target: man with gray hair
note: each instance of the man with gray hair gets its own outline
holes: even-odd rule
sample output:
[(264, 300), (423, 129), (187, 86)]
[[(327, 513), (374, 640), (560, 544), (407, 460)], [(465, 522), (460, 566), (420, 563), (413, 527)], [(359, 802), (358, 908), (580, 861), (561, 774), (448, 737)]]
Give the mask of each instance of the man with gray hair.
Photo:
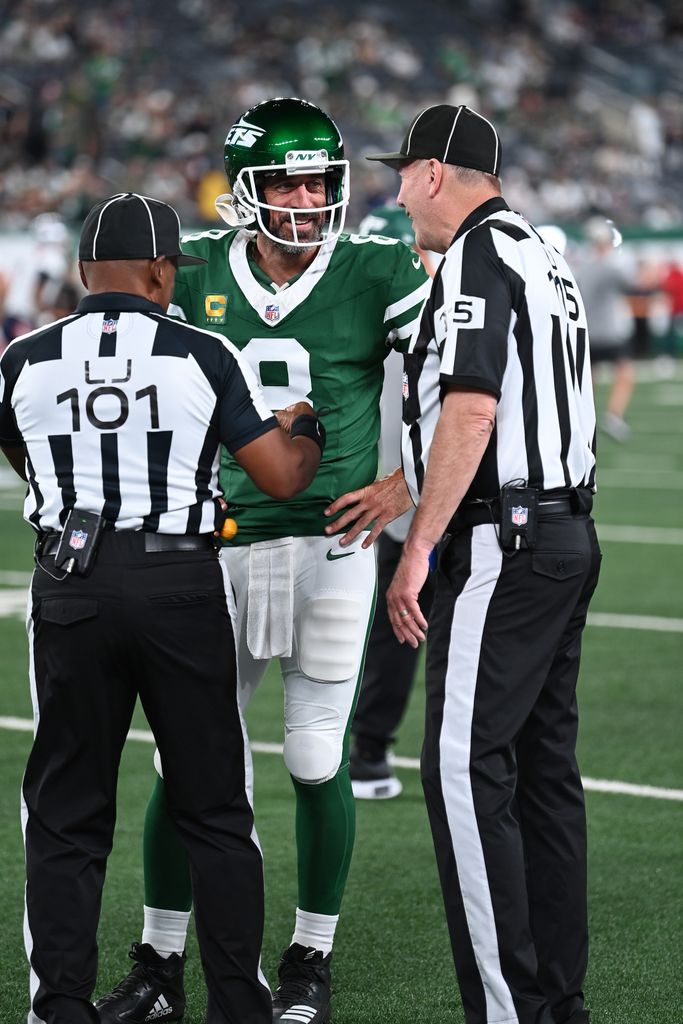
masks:
[(445, 254), (407, 353), (403, 387), (403, 472), (341, 498), (331, 509), (351, 506), (335, 525), (356, 521), (349, 534), (377, 516), (371, 537), (406, 506), (406, 486), (417, 508), (386, 603), (398, 641), (417, 647), (428, 627), (417, 600), (436, 548), (438, 556), (436, 591), (430, 615), (426, 670), (427, 707), (422, 776), (466, 1024), (589, 1024), (582, 988), (587, 964), (586, 829), (583, 793), (575, 752), (578, 718), (575, 693), (582, 631), (599, 570), (600, 554), (590, 510), (595, 483), (595, 423), (585, 310), (573, 276), (562, 256), (521, 216), (511, 211), (500, 194), (501, 141), (490, 121), (468, 108), (439, 105), (421, 112), (412, 123), (399, 151), (374, 157), (397, 168), (402, 180), (397, 202), (412, 216), (418, 246)]

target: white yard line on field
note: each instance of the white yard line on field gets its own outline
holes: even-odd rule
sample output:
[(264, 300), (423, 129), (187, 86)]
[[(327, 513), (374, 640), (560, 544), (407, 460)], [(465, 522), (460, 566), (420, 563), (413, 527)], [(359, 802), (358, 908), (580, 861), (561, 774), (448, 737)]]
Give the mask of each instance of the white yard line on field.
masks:
[(28, 588), (31, 582), (32, 572), (13, 571), (0, 571), (0, 585), (5, 586), (23, 587)]
[[(590, 779), (583, 777), (583, 785), (586, 790), (677, 801), (683, 801), (683, 790), (634, 784), (611, 780)], [(0, 728), (17, 731), (33, 732), (33, 720), (11, 717), (0, 717)], [(257, 753), (282, 755), (283, 749), (282, 744), (251, 741), (252, 752)], [(395, 767), (418, 770), (420, 766), (419, 758), (393, 757), (392, 762)], [(128, 734), (128, 739), (153, 744), (155, 739), (150, 731), (138, 729), (131, 729)]]
[(642, 491), (645, 484), (650, 491), (663, 490), (683, 490), (683, 473), (677, 472), (669, 472), (659, 469), (648, 470), (640, 468), (637, 472), (630, 470), (610, 469), (601, 469), (598, 475), (598, 488), (625, 488), (632, 489), (637, 486)]
[[(670, 545), (683, 545), (683, 529), (672, 528), (645, 527), (626, 525), (617, 525), (602, 523), (598, 520), (596, 526), (600, 541), (610, 541), (641, 544)], [(3, 575), (0, 572), (0, 583)]]
[(672, 385), (667, 387), (662, 387), (653, 398), (655, 406), (683, 406), (683, 387), (676, 385)]
[(588, 614), (587, 625), (592, 626), (618, 629), (654, 631), (661, 632), (683, 633), (683, 619), (651, 616), (592, 612)]
[(26, 616), (27, 604), (27, 588), (15, 589), (16, 588), (0, 590), (0, 617), (18, 617), (23, 620)]
[(663, 474), (677, 471), (681, 453), (683, 449), (683, 435), (678, 440), (677, 450), (671, 453), (661, 452), (654, 454), (650, 452), (634, 452), (630, 450), (621, 450), (613, 455), (609, 469), (633, 472), (634, 468), (642, 468), (651, 471), (657, 471)]
[[(668, 617), (593, 612), (588, 615), (587, 626), (632, 630), (633, 629), (649, 631), (679, 633), (683, 632), (683, 619)], [(24, 620), (26, 615), (27, 603), (27, 590), (24, 588), (0, 589), (0, 617), (15, 617)]]
[[(609, 524), (597, 521), (597, 530), (601, 541), (620, 542), (631, 544), (666, 545), (677, 546), (683, 545), (683, 529), (629, 525)], [(32, 576), (31, 572), (0, 570), (0, 587), (29, 589)], [(5, 597), (5, 602), (0, 601), (0, 616), (12, 614), (12, 610), (18, 603), (25, 602), (25, 593), (21, 599), (18, 594), (16, 599), (11, 596), (12, 592), (7, 590), (4, 595), (0, 589), (0, 598)]]

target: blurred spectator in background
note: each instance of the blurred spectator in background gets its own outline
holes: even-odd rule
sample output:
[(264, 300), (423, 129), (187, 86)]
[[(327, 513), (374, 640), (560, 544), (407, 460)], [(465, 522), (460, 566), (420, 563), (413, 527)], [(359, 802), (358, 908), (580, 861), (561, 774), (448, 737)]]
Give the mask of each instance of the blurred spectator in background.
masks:
[(668, 300), (669, 320), (667, 342), (668, 352), (672, 355), (683, 353), (683, 268), (675, 262), (671, 262), (667, 266), (659, 286)]
[(416, 105), (425, 107), (438, 100), (472, 105), (506, 125), (506, 192), (512, 206), (536, 222), (582, 221), (594, 209), (610, 207), (619, 223), (664, 228), (682, 224), (683, 115), (680, 46), (682, 22), (674, 4), (641, 0), (636, 17), (628, 0), (599, 5), (586, 0), (524, 4), (501, 0), (448, 4), (440, 0), (378, 2), (318, 0), (315, 19), (307, 17), (305, 0), (261, 0), (259, 4), (239, 5), (233, 0), (179, 0), (165, 6), (163, 19), (154, 0), (94, 0), (79, 6), (72, 0), (13, 0), (0, 23), (0, 229), (25, 228), (40, 211), (55, 211), (72, 224), (99, 198), (118, 188), (157, 195), (173, 203), (188, 226), (215, 223), (210, 172), (221, 150), (224, 125), (240, 111), (272, 95), (304, 95), (338, 112), (352, 159), (353, 195), (348, 222), (357, 223), (393, 185), (389, 170), (364, 165), (363, 153), (389, 145)]
[(632, 293), (633, 284), (622, 266), (616, 247), (621, 243), (621, 237), (611, 222), (602, 217), (593, 217), (585, 224), (584, 234), (591, 247), (576, 271), (576, 277), (585, 306), (591, 345), (591, 364), (593, 369), (602, 364), (613, 366), (613, 378), (605, 409), (600, 422), (604, 432), (621, 443), (629, 438), (630, 428), (624, 418), (631, 399), (635, 383), (635, 375), (631, 358), (634, 326), (633, 316), (626, 296)]
[(33, 325), (27, 320), (8, 312), (6, 302), (10, 287), (10, 278), (4, 274), (0, 274), (0, 354), (8, 344), (16, 338), (30, 331)]

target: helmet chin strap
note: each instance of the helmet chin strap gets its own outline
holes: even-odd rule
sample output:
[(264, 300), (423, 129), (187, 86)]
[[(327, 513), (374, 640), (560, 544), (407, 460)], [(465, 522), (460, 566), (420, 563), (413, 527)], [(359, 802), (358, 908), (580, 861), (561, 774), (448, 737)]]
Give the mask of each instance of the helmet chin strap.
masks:
[(235, 202), (235, 196), (231, 193), (226, 193), (217, 197), (215, 201), (215, 207), (221, 219), (231, 227), (243, 227), (253, 223), (257, 219), (251, 211), (245, 210), (241, 204)]

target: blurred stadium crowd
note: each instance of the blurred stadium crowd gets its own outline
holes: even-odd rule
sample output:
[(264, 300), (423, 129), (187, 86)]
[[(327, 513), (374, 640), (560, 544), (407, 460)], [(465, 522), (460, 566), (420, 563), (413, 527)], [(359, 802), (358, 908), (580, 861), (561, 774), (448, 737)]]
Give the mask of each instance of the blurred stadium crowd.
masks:
[[(253, 103), (273, 95), (302, 95), (327, 109), (339, 123), (353, 158), (359, 159), (366, 148), (391, 147), (417, 109), (435, 102), (467, 102), (495, 120), (505, 138), (505, 194), (533, 220), (567, 222), (599, 208), (618, 222), (664, 227), (683, 222), (683, 35), (683, 10), (679, 4), (610, 0), (600, 3), (485, 0), (460, 3), (402, 0), (387, 3), (275, 0), (246, 4), (223, 0), (171, 0), (162, 6), (152, 0), (17, 0), (5, 3), (0, 34), (0, 187), (3, 227), (21, 226), (42, 210), (58, 211), (68, 220), (78, 220), (94, 199), (121, 187), (142, 191), (174, 203), (188, 224), (213, 218), (213, 190), (208, 201), (201, 190), (207, 175), (220, 170), (221, 144), (233, 118)], [(382, 172), (355, 163), (353, 219), (355, 223), (388, 186)]]
[(72, 0), (6, 0), (0, 8), (0, 231), (25, 231), (39, 214), (56, 213), (75, 228), (94, 201), (117, 190), (134, 190), (172, 202), (187, 227), (215, 223), (214, 197), (226, 188), (221, 159), (224, 136), (233, 119), (253, 103), (274, 95), (300, 95), (326, 108), (339, 123), (352, 164), (352, 200), (347, 222), (353, 225), (396, 189), (392, 172), (361, 160), (366, 151), (393, 148), (416, 110), (435, 102), (467, 103), (493, 119), (504, 137), (504, 191), (509, 203), (536, 223), (580, 224), (597, 211), (624, 227), (683, 231), (683, 8), (676, 2), (605, 0), (599, 6), (587, 0), (431, 0), (344, 0), (258, 0), (250, 5), (230, 0), (92, 0), (80, 6)]

